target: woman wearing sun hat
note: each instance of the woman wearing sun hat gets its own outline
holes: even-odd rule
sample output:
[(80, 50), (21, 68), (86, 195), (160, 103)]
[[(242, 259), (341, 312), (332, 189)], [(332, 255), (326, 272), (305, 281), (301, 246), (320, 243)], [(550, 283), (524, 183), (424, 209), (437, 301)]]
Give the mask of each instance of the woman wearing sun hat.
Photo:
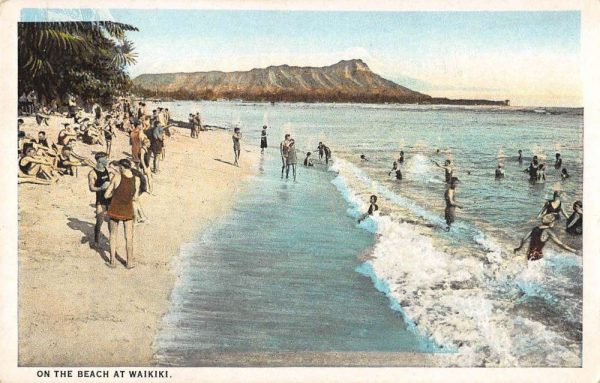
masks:
[(520, 243), (519, 247), (514, 249), (515, 254), (521, 249), (528, 238), (530, 239), (528, 252), (527, 253), (527, 259), (533, 261), (541, 259), (543, 255), (542, 251), (549, 238), (550, 239), (559, 246), (568, 251), (575, 253), (576, 250), (561, 242), (551, 230), (554, 226), (556, 222), (556, 218), (554, 214), (546, 214), (541, 217), (541, 224), (535, 227), (528, 233), (524, 236)]

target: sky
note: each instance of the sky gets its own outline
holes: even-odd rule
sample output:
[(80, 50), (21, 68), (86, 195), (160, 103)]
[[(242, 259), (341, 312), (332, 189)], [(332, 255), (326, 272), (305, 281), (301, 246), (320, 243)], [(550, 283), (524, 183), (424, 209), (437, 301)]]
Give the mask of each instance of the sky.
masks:
[(343, 59), (363, 59), (373, 72), (407, 87), (437, 97), (460, 98), (510, 99), (512, 105), (531, 106), (583, 106), (580, 64), (580, 13), (574, 11), (550, 12), (357, 12), (201, 10), (127, 10), (45, 10), (22, 10), (22, 21), (64, 20), (69, 19), (118, 21), (136, 26), (140, 31), (127, 34), (138, 52), (138, 62), (128, 69), (132, 77), (145, 73), (189, 72), (214, 70), (229, 71), (266, 67), (272, 65), (324, 66), (333, 64)]

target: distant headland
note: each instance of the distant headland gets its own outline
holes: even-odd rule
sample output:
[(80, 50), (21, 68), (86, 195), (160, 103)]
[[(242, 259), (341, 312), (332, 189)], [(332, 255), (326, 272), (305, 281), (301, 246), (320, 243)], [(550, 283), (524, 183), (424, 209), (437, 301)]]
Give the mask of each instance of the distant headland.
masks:
[(465, 105), (490, 105), (509, 106), (509, 100), (498, 101), (477, 99), (453, 99), (433, 97), (413, 90), (386, 79), (371, 71), (367, 64), (359, 59), (341, 61), (333, 65), (322, 67), (301, 67), (285, 65), (256, 68), (249, 71), (223, 72), (217, 71), (185, 73), (143, 74), (133, 79), (133, 93), (143, 97), (156, 97), (183, 100), (236, 100), (272, 102), (338, 102), (430, 104)]

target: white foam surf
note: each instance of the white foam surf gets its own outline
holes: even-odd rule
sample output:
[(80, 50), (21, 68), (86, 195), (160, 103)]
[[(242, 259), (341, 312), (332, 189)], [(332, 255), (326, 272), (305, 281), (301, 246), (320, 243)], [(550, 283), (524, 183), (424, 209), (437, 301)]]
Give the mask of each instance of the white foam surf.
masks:
[[(373, 251), (373, 259), (367, 261), (356, 270), (371, 277), (375, 286), (390, 298), (392, 308), (400, 311), (409, 327), (442, 350), (455, 352), (449, 357), (441, 359), (443, 365), (466, 366), (550, 366), (575, 367), (580, 365), (580, 345), (521, 308), (522, 300), (539, 298), (550, 304), (557, 298), (547, 289), (548, 275), (555, 279), (556, 259), (551, 252), (541, 261), (527, 263), (520, 258), (508, 257), (501, 245), (481, 231), (465, 223), (460, 224), (455, 235), (467, 235), (478, 247), (477, 255), (443, 248), (433, 238), (445, 224), (440, 216), (374, 181), (362, 170), (342, 159), (336, 159), (330, 170), (339, 173), (333, 182), (349, 205), (348, 214), (354, 218), (366, 211), (368, 194), (375, 193), (391, 206), (398, 205), (433, 224), (434, 228), (428, 232), (417, 225), (401, 222), (388, 215), (370, 217), (360, 223), (361, 227), (377, 234), (377, 243)], [(561, 267), (578, 267), (575, 260), (559, 256)]]

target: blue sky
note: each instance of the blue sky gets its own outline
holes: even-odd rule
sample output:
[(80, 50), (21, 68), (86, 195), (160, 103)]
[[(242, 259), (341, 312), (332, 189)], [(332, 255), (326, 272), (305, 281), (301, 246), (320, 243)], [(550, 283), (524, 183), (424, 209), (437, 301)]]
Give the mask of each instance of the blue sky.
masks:
[(49, 10), (23, 10), (23, 20), (86, 19), (110, 19), (135, 25), (141, 31), (128, 34), (139, 54), (138, 63), (129, 69), (132, 77), (143, 73), (187, 72), (213, 70), (231, 71), (285, 64), (309, 66), (330, 65), (342, 59), (361, 58), (378, 74), (409, 87), (435, 96), (510, 99), (517, 105), (551, 105), (580, 106), (582, 102), (579, 61), (580, 49), (580, 12), (344, 12), (185, 10), (120, 10)]

